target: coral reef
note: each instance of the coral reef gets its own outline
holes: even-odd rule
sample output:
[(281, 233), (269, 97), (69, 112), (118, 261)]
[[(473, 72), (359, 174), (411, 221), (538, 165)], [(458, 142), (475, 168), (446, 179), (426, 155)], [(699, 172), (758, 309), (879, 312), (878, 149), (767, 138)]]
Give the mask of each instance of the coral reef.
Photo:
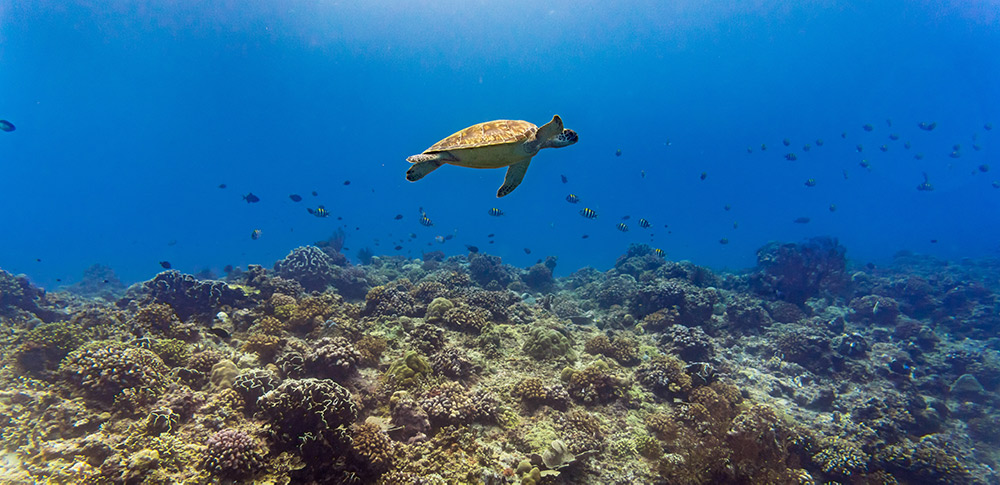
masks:
[[(521, 270), (479, 251), (457, 257), (429, 251), (422, 260), (373, 255), (365, 265), (351, 266), (341, 254), (343, 240), (336, 236), (317, 247), (297, 248), (270, 271), (254, 264), (220, 282), (169, 271), (114, 296), (78, 287), (47, 293), (22, 278), (0, 271), (0, 326), (4, 331), (0, 373), (0, 448), (7, 457), (0, 478), (5, 483), (665, 483), (918, 483), (983, 484), (1000, 482), (1000, 345), (996, 336), (1000, 264), (993, 261), (944, 262), (902, 252), (891, 266), (853, 268), (836, 240), (819, 238), (796, 244), (770, 244), (760, 249), (758, 267), (740, 274), (716, 273), (687, 262), (670, 262), (644, 245), (632, 245), (606, 273), (589, 267), (562, 278), (553, 277), (554, 257)], [(88, 274), (109, 274), (108, 268), (94, 267)]]

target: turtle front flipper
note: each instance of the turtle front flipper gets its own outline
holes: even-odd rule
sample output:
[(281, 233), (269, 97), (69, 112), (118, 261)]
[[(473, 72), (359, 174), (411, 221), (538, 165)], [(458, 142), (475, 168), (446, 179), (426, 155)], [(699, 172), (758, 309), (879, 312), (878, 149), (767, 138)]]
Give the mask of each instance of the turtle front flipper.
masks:
[(530, 158), (520, 162), (510, 165), (507, 171), (503, 185), (499, 189), (497, 193), (498, 198), (503, 197), (511, 193), (522, 181), (525, 175), (527, 169), (531, 160)]
[(444, 162), (441, 158), (440, 154), (435, 153), (433, 154), (419, 154), (408, 157), (407, 161), (413, 164), (406, 172), (406, 179), (412, 182), (419, 180), (444, 164)]

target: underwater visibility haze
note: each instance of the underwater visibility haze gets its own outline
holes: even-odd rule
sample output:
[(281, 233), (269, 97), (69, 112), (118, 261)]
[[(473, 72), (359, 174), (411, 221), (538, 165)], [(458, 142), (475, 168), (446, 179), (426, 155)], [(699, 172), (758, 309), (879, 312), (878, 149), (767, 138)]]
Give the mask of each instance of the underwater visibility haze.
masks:
[(1000, 478), (1000, 301), (1000, 2), (555, 1), (61, 2), (0, 0), (0, 361), (1, 472), (5, 483), (837, 483), (996, 483)]

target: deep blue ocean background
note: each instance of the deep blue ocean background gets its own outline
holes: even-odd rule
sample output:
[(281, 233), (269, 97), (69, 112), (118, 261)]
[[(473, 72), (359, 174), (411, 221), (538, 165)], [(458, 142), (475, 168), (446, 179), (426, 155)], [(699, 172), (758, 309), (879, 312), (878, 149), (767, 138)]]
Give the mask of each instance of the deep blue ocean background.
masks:
[[(467, 243), (522, 267), (550, 255), (558, 256), (557, 276), (589, 265), (606, 270), (630, 243), (648, 243), (668, 256), (716, 268), (740, 269), (755, 265), (755, 250), (770, 240), (793, 241), (820, 235), (837, 236), (854, 262), (886, 264), (898, 250), (908, 250), (949, 259), (997, 257), (1000, 243), (1000, 176), (1000, 2), (628, 2), (440, 2), (53, 2), (0, 0), (0, 115), (18, 128), (0, 137), (0, 267), (49, 288), (77, 281), (91, 263), (109, 264), (126, 283), (151, 278), (164, 259), (183, 272), (275, 262), (295, 247), (326, 239), (342, 226), (352, 260), (360, 248), (417, 258), (431, 249), (463, 255)], [(520, 188), (501, 200), (494, 197), (505, 172), (444, 167), (415, 184), (405, 181), (406, 157), (471, 124), (494, 119), (523, 119), (541, 125), (557, 113), (581, 136), (578, 145), (539, 153)], [(333, 216), (320, 220), (305, 210), (323, 203)], [(918, 192), (925, 171), (935, 190)], [(593, 221), (577, 214), (585, 206), (599, 213)], [(419, 225), (420, 206), (436, 225)], [(262, 199), (254, 205), (241, 199), (249, 191)], [(614, 227), (628, 214), (629, 232)], [(564, 201), (569, 192), (581, 197), (575, 206)], [(919, 122), (937, 123), (933, 132), (918, 128)], [(504, 211), (502, 218), (487, 215), (492, 206)], [(640, 216), (654, 225), (640, 229)]]

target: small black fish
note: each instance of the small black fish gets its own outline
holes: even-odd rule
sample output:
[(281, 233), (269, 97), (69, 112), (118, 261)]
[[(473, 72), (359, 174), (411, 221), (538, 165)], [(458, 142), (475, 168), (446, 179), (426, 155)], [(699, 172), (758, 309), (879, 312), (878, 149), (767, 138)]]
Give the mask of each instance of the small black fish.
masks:
[(630, 219), (630, 215), (626, 215), (621, 218), (623, 220), (628, 220)]
[(623, 221), (616, 226), (619, 231), (624, 232), (628, 232), (629, 228)]
[(498, 217), (504, 215), (503, 211), (499, 209), (494, 207), (489, 210), (488, 213), (491, 216)]
[(492, 238), (496, 236), (495, 235), (494, 233), (491, 233), (487, 235), (488, 238)]
[(327, 211), (323, 205), (319, 205), (316, 209), (307, 208), (307, 212), (317, 217), (322, 218), (329, 217), (330, 213)]
[(799, 224), (805, 224), (810, 222), (810, 218), (808, 217), (798, 217), (791, 222)]
[(219, 189), (223, 189), (227, 188), (227, 185), (224, 183), (220, 184), (218, 186)]
[(930, 243), (936, 243), (939, 241), (936, 239), (932, 239), (931, 238)]
[(870, 168), (870, 162), (869, 162), (865, 159), (864, 159), (858, 164), (862, 167), (868, 169), (866, 168)]
[(791, 142), (788, 138), (784, 138), (782, 142), (785, 147), (790, 146)]
[(917, 160), (921, 160), (924, 158), (924, 154), (920, 153), (918, 153), (914, 155), (914, 158)]
[(589, 219), (593, 219), (597, 217), (597, 213), (591, 209), (589, 208), (584, 208), (579, 211), (579, 212), (582, 216), (587, 218)]
[(568, 180), (566, 176), (565, 175), (561, 175), (561, 180), (564, 184), (568, 182)]
[(895, 141), (899, 139), (899, 135), (895, 133), (893, 133), (889, 135), (890, 140)]
[(259, 229), (254, 229), (251, 234), (251, 236), (250, 236), (252, 240), (257, 240), (261, 237), (262, 233), (263, 232)]
[(428, 227), (433, 226), (433, 222), (428, 218), (426, 214), (422, 214), (422, 215), (419, 221), (420, 224)]
[(530, 248), (525, 248), (523, 249), (525, 253), (525, 254), (529, 254), (530, 256), (531, 252)]
[(726, 211), (730, 211), (731, 210), (731, 206), (730, 204), (726, 204), (724, 207), (725, 212)]
[(159, 263), (162, 268), (167, 269), (171, 269), (172, 267), (171, 263), (168, 261), (160, 261)]
[(904, 148), (908, 150), (912, 147), (911, 142), (908, 141), (904, 143)]
[(292, 201), (296, 202), (300, 202), (302, 199), (302, 197), (300, 195), (296, 194), (293, 194), (289, 195), (289, 197)]
[(453, 234), (449, 234), (449, 235), (444, 236), (444, 240), (450, 240), (454, 238), (454, 236)]
[(246, 195), (243, 196), (243, 199), (248, 203), (255, 203), (260, 201), (259, 197), (258, 197), (251, 192)]
[(351, 184), (351, 181), (349, 180), (345, 180), (343, 183), (343, 185), (347, 186)]
[(816, 186), (816, 182), (815, 179), (811, 178), (804, 182), (807, 187), (814, 187)]
[(574, 204), (579, 202), (579, 197), (574, 194), (570, 194), (566, 196), (566, 201)]
[(797, 160), (797, 155), (794, 153), (789, 153), (785, 155), (786, 160), (793, 161)]
[(41, 258), (36, 258), (36, 262), (40, 262), (42, 261)]
[(846, 139), (847, 138), (847, 134), (848, 133), (844, 132), (843, 131), (841, 135), (842, 139)]
[(653, 249), (654, 253), (655, 254), (660, 257), (663, 258), (665, 257), (665, 253), (662, 249), (658, 248)]
[(720, 244), (725, 245), (729, 243), (729, 242), (728, 238), (721, 238), (719, 241)]
[(700, 180), (705, 180), (707, 177), (707, 172), (702, 172), (700, 175)]
[(588, 239), (589, 237), (589, 235), (585, 234), (583, 236), (582, 234), (582, 239)]
[(816, 145), (819, 146), (823, 146), (824, 142), (822, 139), (817, 139), (815, 142)]
[(873, 126), (870, 124), (865, 124), (863, 127), (864, 131), (869, 132), (873, 131)]
[(6, 120), (0, 120), (0, 130), (7, 132), (11, 132), (16, 130), (15, 126), (10, 122)]
[(837, 208), (836, 204), (830, 204), (829, 209), (830, 212), (834, 212), (838, 209)]
[(231, 337), (230, 336), (229, 332), (224, 329), (220, 328), (211, 328), (207, 331), (223, 339), (227, 339)]
[(394, 220), (399, 220), (403, 219), (403, 215), (401, 214), (397, 214), (394, 218)]
[(750, 148), (749, 145), (746, 149), (746, 150), (748, 154), (752, 153), (753, 150), (751, 146)]
[(888, 148), (889, 147), (885, 144), (884, 144), (880, 146), (880, 150), (883, 152), (887, 152)]
[(928, 122), (920, 122), (918, 125), (919, 128), (926, 131), (931, 131), (936, 128), (936, 122), (926, 123)]
[(978, 168), (980, 172), (986, 173), (987, 172), (990, 170), (990, 165), (988, 164), (980, 164)]
[(467, 245), (465, 246), (469, 252), (474, 254), (479, 252), (479, 248), (475, 246), (471, 245)]
[(811, 147), (809, 144), (805, 144), (802, 149), (807, 152), (810, 151)]
[(766, 152), (767, 148), (766, 144), (761, 143), (763, 144), (761, 144), (761, 150)]
[(650, 222), (643, 218), (640, 218), (638, 223), (640, 227), (644, 228), (648, 228), (652, 226), (651, 225)]
[(862, 152), (863, 150), (863, 146), (862, 144), (858, 144), (856, 147), (856, 149), (858, 152)]
[(312, 191), (311, 193), (313, 197), (318, 196), (318, 195), (317, 191)]
[(399, 250), (403, 249), (404, 248), (400, 245), (398, 245), (393, 248), (398, 251)]
[(993, 127), (991, 123), (985, 123), (983, 127), (984, 129), (988, 131), (992, 130)]
[(621, 149), (617, 149), (616, 152), (616, 156), (620, 156), (622, 155), (622, 151)]

